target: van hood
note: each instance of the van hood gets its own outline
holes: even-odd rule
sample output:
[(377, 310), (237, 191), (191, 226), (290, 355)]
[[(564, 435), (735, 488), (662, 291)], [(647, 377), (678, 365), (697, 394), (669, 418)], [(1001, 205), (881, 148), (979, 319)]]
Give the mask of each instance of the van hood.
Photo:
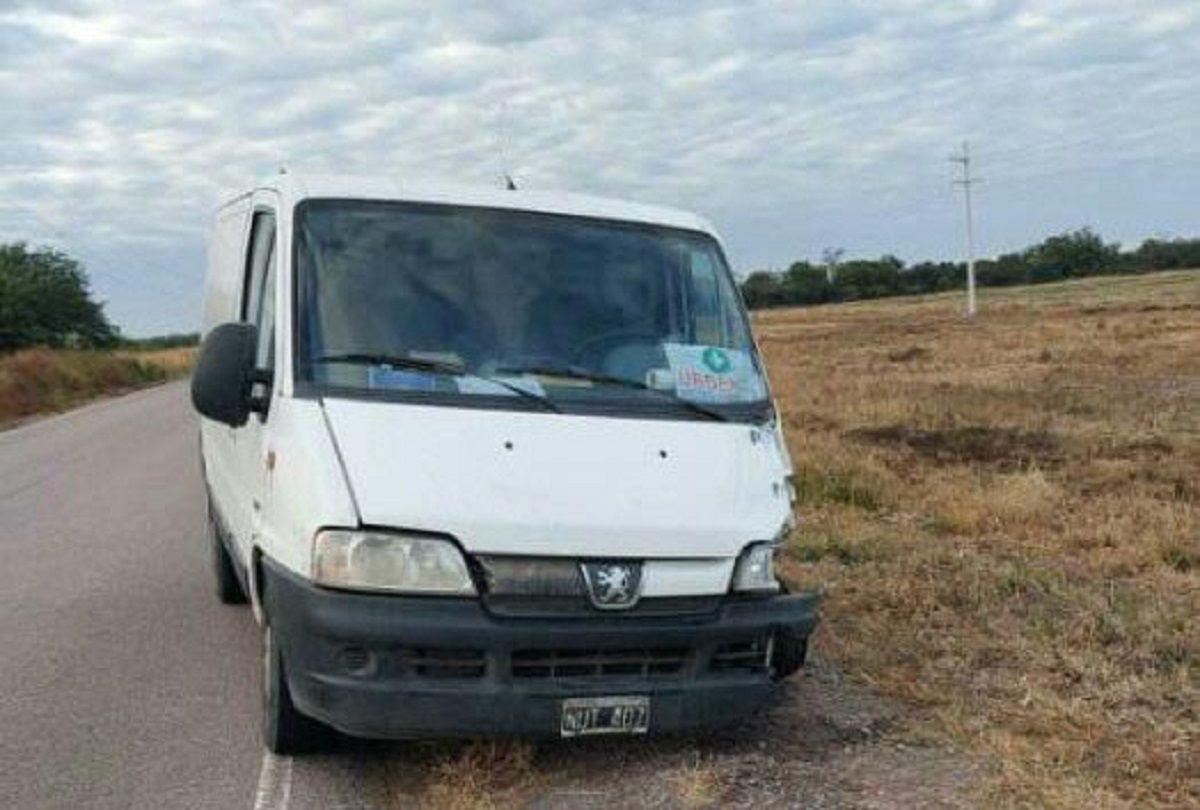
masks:
[(733, 423), (621, 418), (429, 406), (328, 398), (322, 403), (363, 525), (450, 533), (469, 551), (519, 555), (668, 558), (733, 557), (749, 542), (773, 539), (791, 511), (785, 481), (789, 469), (773, 430)]

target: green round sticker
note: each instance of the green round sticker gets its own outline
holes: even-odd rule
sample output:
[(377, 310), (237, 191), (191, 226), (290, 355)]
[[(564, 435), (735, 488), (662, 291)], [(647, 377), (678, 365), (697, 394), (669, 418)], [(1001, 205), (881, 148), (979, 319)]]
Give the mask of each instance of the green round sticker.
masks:
[(702, 359), (705, 365), (713, 372), (717, 374), (722, 374), (728, 372), (732, 366), (732, 362), (726, 353), (720, 349), (715, 347), (709, 347), (702, 353)]

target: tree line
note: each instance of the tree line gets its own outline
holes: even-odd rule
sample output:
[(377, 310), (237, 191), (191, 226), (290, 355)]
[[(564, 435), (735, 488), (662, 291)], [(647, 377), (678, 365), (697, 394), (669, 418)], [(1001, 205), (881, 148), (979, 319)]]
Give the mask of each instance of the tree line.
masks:
[[(23, 243), (0, 244), (0, 353), (36, 345), (79, 348), (161, 348), (196, 344), (199, 335), (189, 333), (134, 340), (124, 338), (92, 295), (86, 273), (80, 261), (52, 248), (31, 249)], [(753, 272), (740, 286), (750, 308), (828, 303), (961, 289), (965, 283), (965, 264), (956, 262), (923, 262), (909, 266), (893, 255), (877, 259), (818, 264), (800, 260), (781, 272)], [(1056, 235), (1024, 250), (977, 262), (977, 283), (981, 286), (1006, 286), (1043, 283), (1083, 277), (1200, 267), (1200, 239), (1146, 240), (1136, 250), (1123, 251), (1117, 243), (1107, 243), (1090, 229)]]
[[(782, 272), (762, 271), (753, 273), (740, 284), (747, 305), (752, 308), (830, 303), (904, 295), (913, 295), (960, 289), (966, 284), (966, 264), (961, 262), (925, 262), (909, 265), (891, 254), (880, 258), (820, 264), (799, 260)], [(1092, 276), (1143, 273), (1165, 270), (1200, 267), (1200, 239), (1146, 240), (1135, 250), (1122, 250), (1118, 243), (1107, 243), (1089, 228), (1053, 236), (1024, 250), (976, 262), (976, 279), (979, 286), (1009, 286), (1045, 283)]]

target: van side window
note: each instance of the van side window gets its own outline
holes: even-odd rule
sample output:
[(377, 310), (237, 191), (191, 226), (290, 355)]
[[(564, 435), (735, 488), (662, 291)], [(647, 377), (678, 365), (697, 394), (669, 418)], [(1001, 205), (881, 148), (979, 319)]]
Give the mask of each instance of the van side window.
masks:
[(258, 345), (256, 353), (256, 366), (261, 369), (268, 369), (273, 361), (275, 298), (276, 258), (274, 249), (275, 239), (275, 216), (267, 212), (255, 212), (247, 254), (246, 274), (241, 314), (241, 319), (258, 327)]
[(276, 267), (276, 254), (272, 242), (266, 270), (260, 307), (258, 342), (256, 353), (256, 368), (268, 370), (272, 368), (274, 357), (274, 338)]

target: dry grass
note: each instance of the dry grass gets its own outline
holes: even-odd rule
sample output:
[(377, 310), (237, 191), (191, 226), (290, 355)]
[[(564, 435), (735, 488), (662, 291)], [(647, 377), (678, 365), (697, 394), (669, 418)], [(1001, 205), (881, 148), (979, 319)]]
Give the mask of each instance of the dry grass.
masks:
[(171, 348), (122, 352), (125, 356), (140, 360), (163, 369), (169, 377), (180, 377), (192, 373), (199, 347), (191, 346)]
[(517, 806), (539, 781), (532, 765), (533, 753), (530, 746), (497, 742), (484, 742), (470, 745), (453, 755), (443, 758), (435, 770), (435, 777), (422, 796), (421, 806), (433, 810), (487, 810)]
[(863, 681), (918, 708), (918, 734), (975, 748), (997, 763), (991, 800), (1002, 806), (1125, 807), (1200, 805), (1200, 414), (1200, 273), (1191, 271), (1136, 278), (1104, 279), (985, 293), (977, 321), (961, 319), (957, 295), (765, 312), (755, 318), (796, 461), (801, 523), (791, 539), (786, 574), (827, 593), (816, 649)]
[(536, 751), (531, 745), (515, 741), (478, 741), (463, 744), (449, 743), (430, 743), (410, 745), (399, 759), (386, 759), (378, 804), (388, 807), (421, 808), (425, 810), (491, 810), (521, 806), (546, 779), (535, 763)]
[(705, 808), (717, 806), (720, 799), (720, 786), (717, 774), (714, 768), (707, 766), (698, 759), (683, 765), (673, 777), (673, 784), (677, 798), (684, 808)]
[(86, 351), (33, 348), (0, 357), (0, 428), (34, 415), (65, 410), (97, 397), (119, 393), (188, 374), (194, 359), (195, 348), (181, 348), (152, 351)]

